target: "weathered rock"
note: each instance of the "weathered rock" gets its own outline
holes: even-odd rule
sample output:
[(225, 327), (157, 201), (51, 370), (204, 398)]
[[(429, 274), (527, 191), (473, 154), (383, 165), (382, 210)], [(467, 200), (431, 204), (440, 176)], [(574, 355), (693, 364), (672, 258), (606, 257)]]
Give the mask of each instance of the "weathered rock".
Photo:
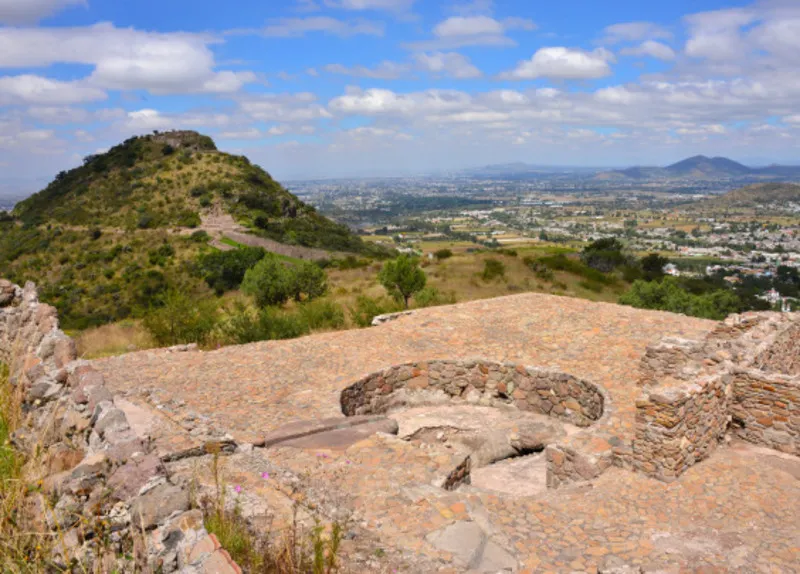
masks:
[(189, 500), (188, 493), (180, 487), (164, 483), (156, 487), (135, 499), (131, 507), (131, 516), (135, 524), (146, 530), (154, 528), (175, 512), (181, 512), (189, 509)]
[(154, 455), (142, 455), (134, 456), (126, 463), (115, 470), (109, 478), (106, 485), (110, 492), (111, 497), (121, 501), (125, 501), (137, 495), (142, 487), (154, 476), (164, 475), (164, 468), (159, 458)]

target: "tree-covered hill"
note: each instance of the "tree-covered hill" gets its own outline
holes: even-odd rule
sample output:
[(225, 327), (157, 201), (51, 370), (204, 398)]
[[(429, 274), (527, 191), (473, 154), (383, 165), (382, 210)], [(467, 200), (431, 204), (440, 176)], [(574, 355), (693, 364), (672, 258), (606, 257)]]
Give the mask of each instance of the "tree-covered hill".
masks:
[(167, 289), (178, 289), (206, 296), (210, 291), (194, 271), (199, 255), (213, 250), (201, 228), (204, 216), (228, 212), (247, 232), (286, 244), (367, 255), (382, 255), (375, 246), (364, 242), (349, 229), (326, 218), (294, 196), (265, 171), (245, 158), (219, 152), (211, 138), (190, 131), (159, 133), (131, 138), (105, 153), (87, 157), (80, 167), (60, 173), (45, 189), (16, 205), (11, 216), (0, 216), (0, 276), (19, 282), (31, 280), (40, 284), (45, 301), (57, 306), (66, 325), (77, 328), (114, 321), (145, 312)]

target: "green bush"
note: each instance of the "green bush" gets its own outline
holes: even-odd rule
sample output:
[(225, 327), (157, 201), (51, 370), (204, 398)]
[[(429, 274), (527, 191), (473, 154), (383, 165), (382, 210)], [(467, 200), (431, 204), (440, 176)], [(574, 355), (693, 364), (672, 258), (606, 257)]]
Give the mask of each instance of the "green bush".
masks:
[(309, 301), (326, 293), (327, 288), (325, 272), (318, 266), (309, 262), (300, 262), (295, 265), (289, 266), (272, 254), (268, 254), (253, 267), (246, 272), (241, 287), (244, 292), (254, 297), (258, 306), (262, 307), (274, 305), (281, 305), (291, 298), (300, 301), (304, 295)]
[(453, 256), (453, 252), (449, 249), (441, 249), (434, 252), (434, 256), (437, 260), (441, 261), (449, 258)]
[(501, 261), (493, 258), (489, 258), (484, 261), (484, 269), (480, 277), (485, 281), (489, 282), (497, 278), (503, 278), (505, 275), (505, 264)]
[(587, 266), (600, 272), (607, 273), (612, 271), (628, 262), (628, 258), (623, 253), (623, 245), (617, 238), (604, 238), (595, 241), (585, 248), (581, 254), (581, 259)]
[(196, 267), (196, 274), (203, 278), (206, 282), (218, 295), (226, 291), (238, 289), (244, 279), (246, 272), (264, 258), (267, 252), (263, 248), (257, 247), (244, 247), (228, 251), (216, 251), (199, 255)]
[(356, 300), (354, 305), (349, 308), (351, 319), (353, 323), (360, 327), (369, 327), (376, 316), (400, 311), (402, 307), (397, 301), (389, 298), (374, 298), (364, 295), (359, 295)]
[(266, 340), (295, 338), (309, 333), (309, 327), (297, 313), (290, 313), (270, 306), (259, 310), (252, 310), (239, 303), (220, 328), (226, 342), (234, 344), (244, 344)]
[(299, 316), (303, 322), (311, 330), (334, 330), (343, 328), (345, 325), (345, 315), (342, 306), (330, 300), (319, 300), (307, 302), (299, 306), (298, 311)]
[(189, 343), (205, 344), (217, 324), (218, 318), (217, 302), (212, 299), (198, 300), (181, 291), (172, 290), (167, 292), (163, 299), (163, 306), (152, 309), (144, 318), (143, 325), (159, 345), (166, 346)]
[(417, 293), (414, 298), (415, 306), (419, 308), (444, 305), (448, 305), (456, 303), (457, 299), (454, 291), (443, 293), (436, 288), (431, 286), (430, 287), (426, 287)]
[(731, 291), (722, 289), (705, 292), (701, 294), (694, 294), (684, 288), (676, 278), (666, 276), (661, 282), (649, 282), (641, 280), (635, 281), (630, 290), (622, 295), (619, 300), (620, 304), (633, 306), (638, 308), (662, 310), (710, 319), (721, 320), (731, 314), (740, 312), (741, 302), (737, 295)]

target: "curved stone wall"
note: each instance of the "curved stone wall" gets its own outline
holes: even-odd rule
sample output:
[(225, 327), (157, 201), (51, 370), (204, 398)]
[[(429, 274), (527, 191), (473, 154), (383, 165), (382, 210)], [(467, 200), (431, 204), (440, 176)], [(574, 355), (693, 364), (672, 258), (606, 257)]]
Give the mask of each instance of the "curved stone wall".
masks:
[(442, 392), (449, 397), (462, 399), (470, 403), (491, 406), (512, 405), (522, 410), (553, 416), (578, 426), (587, 427), (599, 419), (604, 413), (604, 395), (595, 385), (564, 373), (482, 360), (438, 360), (399, 365), (369, 375), (342, 391), (340, 400), (342, 411), (347, 416), (382, 413), (398, 404), (398, 393), (412, 391)]

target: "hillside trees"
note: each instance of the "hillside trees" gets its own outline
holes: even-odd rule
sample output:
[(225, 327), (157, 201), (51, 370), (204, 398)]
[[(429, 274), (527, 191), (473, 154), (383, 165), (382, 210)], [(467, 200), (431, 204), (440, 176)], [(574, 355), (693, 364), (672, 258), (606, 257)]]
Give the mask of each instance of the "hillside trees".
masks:
[(303, 295), (309, 300), (319, 297), (327, 291), (326, 276), (323, 270), (313, 263), (305, 262), (300, 262), (294, 265), (288, 265), (273, 254), (268, 254), (245, 273), (241, 286), (242, 290), (253, 297), (257, 305), (261, 307), (281, 305), (293, 298), (297, 301), (301, 300)]

